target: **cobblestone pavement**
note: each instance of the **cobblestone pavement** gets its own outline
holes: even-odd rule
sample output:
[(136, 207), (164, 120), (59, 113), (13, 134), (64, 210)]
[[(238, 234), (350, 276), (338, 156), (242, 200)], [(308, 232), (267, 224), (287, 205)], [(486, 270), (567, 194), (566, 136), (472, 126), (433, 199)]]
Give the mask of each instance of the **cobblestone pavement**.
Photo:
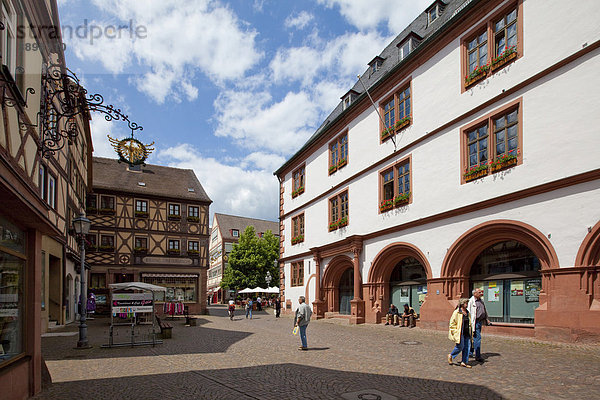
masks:
[[(209, 316), (200, 316), (196, 327), (185, 326), (183, 319), (167, 320), (173, 327), (172, 338), (155, 347), (118, 348), (106, 349), (99, 346), (108, 342), (108, 317), (91, 320), (88, 335), (93, 349), (75, 350), (77, 336), (46, 337), (42, 339), (44, 357), (53, 381), (36, 399), (191, 399), (462, 399), (600, 399), (600, 346), (546, 343), (484, 334), (483, 342), (484, 364), (472, 361), (473, 369), (447, 365), (446, 357), (452, 347), (446, 332), (378, 325), (349, 326), (333, 320), (312, 321), (307, 331), (309, 351), (298, 351), (300, 338), (292, 335), (292, 319), (288, 315), (276, 320), (271, 311), (255, 313), (254, 319), (244, 319), (241, 309), (233, 322), (227, 319), (225, 307), (212, 306)], [(127, 333), (121, 331), (116, 339), (126, 339)], [(71, 325), (64, 330), (77, 331), (77, 326)]]

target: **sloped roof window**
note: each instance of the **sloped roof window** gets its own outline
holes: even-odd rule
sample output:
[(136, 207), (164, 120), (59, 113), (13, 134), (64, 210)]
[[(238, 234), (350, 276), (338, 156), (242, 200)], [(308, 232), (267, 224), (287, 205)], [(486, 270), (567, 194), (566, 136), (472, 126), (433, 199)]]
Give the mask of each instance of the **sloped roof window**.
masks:
[(445, 7), (445, 3), (442, 3), (444, 2), (438, 0), (427, 10), (428, 20), (428, 24), (432, 23), (439, 18), (443, 11)]
[(381, 67), (383, 63), (384, 59), (381, 57), (377, 56), (368, 64), (370, 67), (370, 73), (371, 75), (378, 71)]
[(352, 103), (358, 95), (359, 93), (351, 89), (351, 90), (347, 92), (344, 96), (341, 97), (342, 101), (342, 106), (343, 110), (347, 109)]
[(404, 41), (400, 42), (397, 46), (399, 50), (399, 55), (401, 61), (408, 56), (419, 44), (422, 39), (420, 36), (411, 31)]

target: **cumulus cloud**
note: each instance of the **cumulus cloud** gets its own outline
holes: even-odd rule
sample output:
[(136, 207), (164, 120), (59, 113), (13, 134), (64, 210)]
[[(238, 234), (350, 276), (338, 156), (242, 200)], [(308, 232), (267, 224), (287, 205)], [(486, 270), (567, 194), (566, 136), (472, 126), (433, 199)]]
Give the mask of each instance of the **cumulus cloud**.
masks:
[(397, 35), (433, 2), (430, 0), (380, 0), (376, 1), (368, 0), (317, 0), (318, 3), (330, 8), (338, 7), (341, 15), (350, 23), (360, 30), (371, 30), (376, 29), (378, 25), (382, 23), (386, 25), (390, 32)]
[[(213, 203), (211, 215), (214, 211), (237, 215), (252, 216), (257, 218), (270, 219), (278, 218), (278, 182), (270, 169), (252, 168), (247, 164), (243, 168), (240, 162), (225, 163), (214, 158), (203, 156), (192, 144), (181, 144), (177, 146), (168, 148), (159, 152), (158, 158), (162, 163), (173, 167), (193, 169)], [(258, 153), (247, 157), (256, 161), (260, 164), (258, 158), (266, 156)], [(256, 166), (257, 162), (251, 161)]]
[(255, 43), (257, 32), (240, 20), (230, 8), (212, 0), (191, 0), (184, 2), (176, 0), (148, 0), (141, 2), (134, 0), (93, 0), (95, 5), (110, 18), (100, 21), (87, 21), (90, 28), (92, 24), (104, 30), (111, 26), (131, 26), (119, 32), (120, 38), (103, 34), (93, 39), (91, 33), (85, 37), (72, 36), (65, 38), (79, 59), (98, 61), (111, 73), (129, 72), (137, 75), (130, 80), (143, 92), (160, 104), (170, 97), (178, 101), (182, 99), (194, 100), (199, 94), (191, 79), (180, 78), (192, 76), (198, 69), (216, 84), (221, 85), (226, 81), (240, 78), (261, 59), (262, 55)]
[(301, 30), (307, 26), (314, 18), (314, 16), (306, 11), (302, 11), (295, 15), (291, 15), (286, 18), (284, 24), (286, 28), (293, 28)]

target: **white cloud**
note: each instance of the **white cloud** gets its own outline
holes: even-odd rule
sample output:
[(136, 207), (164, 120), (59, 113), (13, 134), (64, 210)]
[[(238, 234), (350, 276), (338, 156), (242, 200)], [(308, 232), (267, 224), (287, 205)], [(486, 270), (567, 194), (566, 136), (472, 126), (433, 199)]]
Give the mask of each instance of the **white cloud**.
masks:
[[(240, 20), (230, 8), (212, 0), (190, 0), (183, 2), (176, 0), (93, 0), (95, 5), (107, 16), (106, 20), (89, 22), (89, 34), (82, 38), (75, 35), (67, 42), (79, 59), (98, 61), (111, 73), (131, 72), (137, 76), (129, 80), (160, 104), (170, 97), (178, 101), (184, 98), (192, 100), (198, 97), (198, 91), (190, 79), (184, 79), (199, 70), (217, 84), (240, 78), (261, 59), (262, 54), (256, 47), (255, 41), (257, 33)], [(119, 26), (130, 25), (130, 20), (132, 28), (121, 31), (121, 38), (110, 38), (105, 34), (99, 35), (99, 29), (105, 29), (111, 25)], [(91, 24), (96, 25), (97, 38), (91, 39)]]
[(391, 33), (398, 34), (432, 3), (432, 0), (379, 0), (375, 1), (371, 0), (317, 0), (318, 3), (324, 5), (329, 8), (339, 7), (340, 13), (346, 20), (360, 30), (375, 30), (380, 23), (385, 23)]
[[(250, 169), (248, 165), (243, 166), (243, 162), (226, 164), (211, 157), (204, 157), (196, 148), (189, 144), (182, 144), (159, 152), (158, 157), (162, 163), (173, 167), (193, 169), (205, 190), (213, 202), (211, 213), (218, 212), (274, 220), (278, 215), (278, 183), (277, 178), (273, 176), (271, 169)], [(253, 158), (260, 156), (258, 155), (246, 157)], [(262, 154), (263, 158), (268, 154)]]
[(332, 79), (347, 79), (353, 77), (354, 81), (356, 76), (367, 68), (367, 63), (376, 55), (380, 54), (384, 47), (392, 39), (380, 36), (376, 31), (367, 32), (347, 33), (329, 41), (325, 41), (315, 38), (315, 44), (286, 49), (280, 49), (274, 57), (270, 64), (274, 80), (278, 82), (285, 81), (299, 81), (305, 86), (312, 86), (316, 77)]
[(273, 102), (272, 96), (267, 92), (236, 91), (230, 90), (222, 92), (214, 103), (217, 125), (214, 135), (232, 138), (238, 141), (240, 145), (250, 149), (266, 149), (279, 154), (288, 154), (298, 149), (313, 132), (313, 125), (320, 115), (320, 111), (317, 104), (313, 101), (309, 93), (302, 91), (298, 93), (289, 92), (280, 102)]
[(306, 11), (302, 11), (294, 16), (291, 15), (287, 17), (284, 23), (285, 27), (290, 28), (295, 28), (300, 30), (307, 26), (309, 22), (313, 20), (314, 16)]

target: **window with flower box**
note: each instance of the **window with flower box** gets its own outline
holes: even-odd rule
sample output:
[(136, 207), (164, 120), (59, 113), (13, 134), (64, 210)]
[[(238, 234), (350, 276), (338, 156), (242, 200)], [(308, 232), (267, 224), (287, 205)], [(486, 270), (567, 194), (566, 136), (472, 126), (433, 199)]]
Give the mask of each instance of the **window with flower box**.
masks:
[(134, 253), (140, 254), (144, 254), (147, 253), (148, 249), (148, 241), (147, 237), (140, 237), (136, 236), (134, 242)]
[(303, 165), (293, 172), (293, 182), (292, 197), (295, 197), (305, 192), (305, 165)]
[(94, 214), (96, 213), (98, 209), (97, 204), (97, 195), (93, 194), (88, 194), (86, 200), (86, 213), (89, 214)]
[(332, 174), (336, 171), (347, 165), (348, 161), (348, 135), (347, 131), (346, 131), (329, 144), (329, 174)]
[(85, 244), (86, 250), (92, 252), (97, 250), (97, 235), (95, 234), (87, 234), (86, 236), (86, 240)]
[(99, 211), (101, 214), (108, 215), (114, 215), (115, 213), (115, 197), (113, 196), (107, 196), (103, 195), (101, 196), (100, 197), (100, 207)]
[(181, 219), (181, 206), (178, 204), (173, 204), (171, 202), (168, 206), (168, 219), (171, 220), (177, 221)]
[(104, 273), (90, 273), (90, 286), (89, 284), (90, 289), (102, 289), (106, 288), (106, 274)]
[(381, 126), (381, 132), (380, 136), (381, 142), (385, 142), (388, 138), (404, 129), (412, 123), (411, 85), (409, 82), (390, 98), (385, 101), (381, 107), (381, 112), (384, 117), (384, 122)]
[(291, 285), (292, 287), (299, 286), (303, 286), (304, 274), (304, 261), (299, 261), (301, 262), (297, 262), (291, 263)]
[(135, 217), (140, 218), (147, 218), (149, 214), (148, 213), (148, 201), (144, 200), (136, 200), (135, 211)]
[(348, 225), (349, 207), (348, 192), (347, 190), (329, 199), (329, 231), (333, 231), (345, 226)]
[(106, 252), (113, 252), (115, 248), (114, 247), (114, 235), (101, 235), (100, 247), (99, 245), (97, 250), (101, 251)]
[(512, 3), (498, 12), (486, 21), (475, 33), (468, 36), (462, 42), (462, 66), (464, 79), (463, 84), (463, 91), (479, 82), (521, 56), (523, 52), (522, 40), (523, 36), (522, 0)]
[(188, 206), (188, 210), (187, 221), (190, 222), (197, 223), (200, 221), (199, 216), (199, 207), (197, 206)]
[(168, 248), (167, 253), (173, 255), (179, 255), (180, 253), (180, 240), (173, 239), (169, 239), (168, 242)]
[(380, 198), (379, 209), (381, 213), (386, 212), (396, 207), (403, 206), (410, 203), (411, 199), (411, 156), (402, 160), (395, 164), (380, 171)]
[(522, 131), (521, 98), (501, 109), (482, 118), (462, 129), (461, 139), (463, 151), (463, 155), (461, 158), (463, 183), (478, 179), (491, 173), (495, 173), (512, 167), (521, 163)]
[(304, 213), (296, 216), (292, 218), (292, 233), (291, 244), (293, 245), (304, 241)]
[(187, 251), (188, 255), (198, 255), (199, 253), (199, 242), (197, 241), (188, 241), (187, 244), (188, 244), (188, 248)]

